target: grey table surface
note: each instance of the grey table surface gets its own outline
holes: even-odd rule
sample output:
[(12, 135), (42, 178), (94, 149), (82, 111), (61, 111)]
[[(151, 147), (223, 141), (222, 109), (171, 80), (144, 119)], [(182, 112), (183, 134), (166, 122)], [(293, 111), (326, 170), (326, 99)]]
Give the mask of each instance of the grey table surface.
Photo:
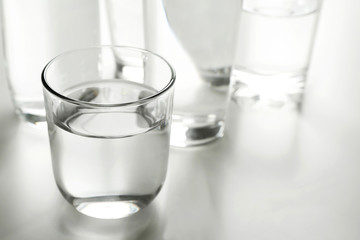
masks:
[(52, 174), (49, 147), (46, 131), (33, 128), (18, 120), (14, 115), (5, 80), (1, 78), (0, 85), (0, 239), (8, 240), (31, 239), (223, 239), (318, 239), (360, 239), (360, 84), (360, 2), (356, 0), (337, 1), (333, 0), (324, 1), (302, 113), (287, 111), (260, 111), (232, 108), (227, 117), (226, 135), (220, 140), (204, 146), (186, 149), (171, 149), (167, 179), (163, 190), (151, 206), (128, 219), (101, 221), (83, 216), (75, 212), (64, 200), (57, 189)]

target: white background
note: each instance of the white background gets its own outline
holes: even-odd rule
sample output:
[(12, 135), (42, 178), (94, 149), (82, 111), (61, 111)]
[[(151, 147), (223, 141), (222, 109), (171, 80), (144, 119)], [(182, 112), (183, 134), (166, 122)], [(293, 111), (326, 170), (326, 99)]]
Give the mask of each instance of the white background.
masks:
[(126, 220), (116, 221), (98, 221), (84, 217), (74, 212), (62, 198), (57, 190), (52, 176), (50, 154), (47, 139), (47, 133), (16, 121), (11, 113), (12, 109), (5, 81), (0, 81), (0, 179), (0, 239), (122, 239), (144, 231), (138, 239), (241, 239), (245, 240), (270, 239), (314, 239), (318, 240), (339, 239), (355, 240), (360, 239), (360, 82), (360, 0), (324, 0), (312, 62), (303, 112), (299, 116), (292, 112), (245, 112), (235, 108), (228, 115), (227, 131), (224, 138), (206, 146), (189, 149), (171, 149), (168, 176), (164, 189), (152, 206), (138, 215)]

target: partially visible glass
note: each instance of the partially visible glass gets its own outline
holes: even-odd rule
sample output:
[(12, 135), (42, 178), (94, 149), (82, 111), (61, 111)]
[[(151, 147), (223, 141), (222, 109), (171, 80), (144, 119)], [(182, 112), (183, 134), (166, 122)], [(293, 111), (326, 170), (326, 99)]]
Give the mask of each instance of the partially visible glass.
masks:
[(231, 71), (234, 55), (236, 29), (241, 5), (241, 0), (163, 0), (167, 19), (173, 34), (168, 35), (169, 42), (163, 45), (164, 55), (176, 66), (178, 78), (174, 104), (173, 126), (171, 144), (177, 146), (189, 146), (207, 143), (223, 136), (226, 103)]
[(225, 110), (231, 67), (233, 62), (236, 26), (241, 1), (237, 0), (132, 0), (106, 0), (101, 3), (103, 22), (102, 27), (106, 42), (117, 45), (129, 45), (148, 49), (159, 53), (168, 59), (176, 68), (178, 81), (175, 93), (174, 109), (171, 141), (171, 145), (183, 147), (202, 144), (218, 139), (223, 135)]
[(171, 66), (160, 56), (145, 50), (126, 47), (104, 46), (71, 51), (58, 56), (45, 67), (42, 78), (53, 167), (56, 182), (64, 198), (80, 212), (91, 217), (106, 219), (115, 219), (132, 215), (148, 205), (158, 194), (165, 180), (169, 152), (170, 130), (175, 74)]
[(63, 0), (59, 1), (53, 0), (0, 0), (0, 13), (1, 17), (0, 22), (4, 43), (4, 54), (6, 65), (6, 75), (11, 91), (16, 111), (22, 119), (34, 124), (41, 126), (45, 121), (45, 112), (41, 84), (39, 80), (43, 67), (52, 57), (57, 55), (62, 52), (82, 47), (100, 45), (98, 0)]
[(321, 4), (321, 0), (243, 0), (238, 29), (238, 33), (236, 47), (236, 54), (234, 68), (232, 72), (231, 88), (230, 92), (232, 101), (240, 105), (261, 105), (279, 107), (300, 107), (302, 102), (306, 77), (308, 71), (318, 19)]

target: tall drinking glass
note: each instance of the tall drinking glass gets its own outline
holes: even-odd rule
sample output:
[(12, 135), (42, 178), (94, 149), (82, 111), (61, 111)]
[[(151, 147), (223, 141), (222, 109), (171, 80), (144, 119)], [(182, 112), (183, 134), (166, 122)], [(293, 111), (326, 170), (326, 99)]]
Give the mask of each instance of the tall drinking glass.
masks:
[(16, 111), (20, 117), (28, 122), (38, 125), (44, 125), (45, 121), (45, 112), (43, 100), (42, 88), (39, 78), (44, 65), (53, 57), (62, 52), (77, 48), (98, 45), (100, 44), (100, 37), (98, 3), (97, 0), (23, 0), (0, 0), (0, 24), (4, 42), (4, 55), (6, 66), (6, 75), (10, 88)]
[(106, 17), (102, 26), (108, 25), (109, 36), (107, 40), (112, 44), (136, 46), (160, 53), (175, 66), (178, 80), (174, 98), (174, 109), (171, 140), (171, 145), (184, 147), (202, 144), (218, 139), (223, 135), (225, 109), (230, 76), (230, 69), (233, 62), (236, 26), (240, 4), (239, 0), (114, 0), (107, 0), (102, 2), (102, 12)]
[(176, 146), (189, 146), (207, 143), (223, 136), (225, 112), (231, 69), (233, 62), (237, 21), (241, 4), (241, 0), (163, 0), (165, 10), (169, 25), (173, 34), (168, 37), (170, 43), (164, 44), (168, 50), (163, 53), (176, 67), (178, 79), (174, 105), (172, 144)]
[(170, 127), (175, 76), (173, 69), (162, 57), (149, 51), (127, 47), (103, 46), (72, 51), (62, 54), (52, 60), (43, 71), (42, 78), (54, 175), (57, 185), (65, 199), (83, 214), (97, 218), (108, 219), (122, 218), (134, 214), (149, 204), (159, 192), (164, 182), (167, 168), (169, 149)]
[(233, 101), (240, 105), (262, 105), (279, 107), (290, 106), (300, 107), (302, 101), (306, 77), (308, 70), (321, 3), (321, 0), (243, 0), (239, 23), (237, 37), (235, 64), (232, 74), (232, 80), (230, 94)]

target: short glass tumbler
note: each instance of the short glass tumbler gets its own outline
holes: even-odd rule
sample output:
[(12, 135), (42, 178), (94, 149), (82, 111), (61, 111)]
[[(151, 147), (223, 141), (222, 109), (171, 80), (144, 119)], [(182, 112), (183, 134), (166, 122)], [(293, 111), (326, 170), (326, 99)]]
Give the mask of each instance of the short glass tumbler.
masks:
[(65, 199), (75, 207), (79, 212), (92, 217), (104, 219), (116, 219), (132, 215), (148, 205), (158, 194), (164, 182), (167, 168), (175, 75), (173, 68), (161, 56), (145, 50), (128, 47), (112, 46), (103, 46), (72, 51), (61, 54), (48, 63), (42, 74), (46, 113), (54, 174), (57, 185)]

